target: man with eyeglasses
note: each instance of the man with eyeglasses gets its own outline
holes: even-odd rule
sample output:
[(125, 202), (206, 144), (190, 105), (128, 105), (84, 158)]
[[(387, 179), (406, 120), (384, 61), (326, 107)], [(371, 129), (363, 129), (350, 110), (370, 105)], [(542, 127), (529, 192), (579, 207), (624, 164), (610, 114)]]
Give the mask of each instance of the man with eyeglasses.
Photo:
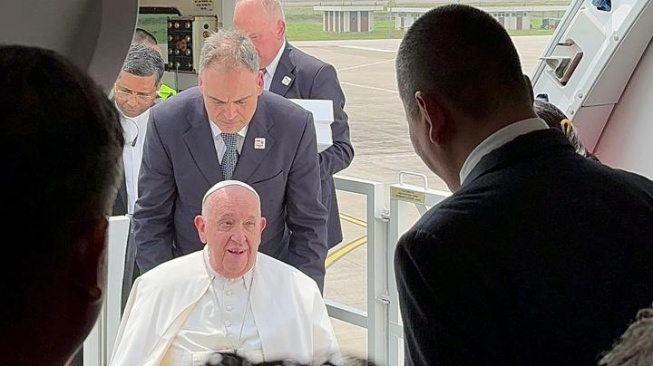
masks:
[[(114, 85), (113, 92), (113, 99), (120, 114), (124, 135), (125, 144), (123, 152), (124, 175), (113, 208), (113, 215), (133, 214), (135, 205), (138, 195), (138, 180), (143, 152), (144, 140), (147, 130), (150, 108), (154, 105), (161, 82), (164, 69), (164, 63), (159, 53), (155, 50), (143, 44), (132, 44), (129, 50), (121, 71)], [(132, 285), (133, 281), (139, 274), (135, 261), (136, 250), (131, 235), (126, 250), (125, 270), (123, 282), (122, 307), (124, 307)]]
[(142, 155), (144, 137), (147, 130), (147, 123), (149, 116), (149, 110), (153, 106), (157, 96), (157, 91), (161, 83), (164, 68), (161, 56), (153, 49), (141, 44), (132, 44), (129, 51), (122, 69), (114, 85), (113, 92), (113, 98), (121, 116), (121, 121), (125, 135), (125, 148), (123, 154), (123, 159), (125, 170), (124, 183), (115, 202), (113, 215), (133, 214), (135, 204), (137, 196), (137, 183)]

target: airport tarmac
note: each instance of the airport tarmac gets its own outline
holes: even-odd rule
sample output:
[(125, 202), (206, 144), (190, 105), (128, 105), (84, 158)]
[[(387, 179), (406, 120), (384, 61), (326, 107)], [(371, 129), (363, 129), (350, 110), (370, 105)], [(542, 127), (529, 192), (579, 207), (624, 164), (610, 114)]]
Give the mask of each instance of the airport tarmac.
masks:
[[(355, 156), (350, 166), (337, 176), (356, 178), (383, 183), (386, 187), (385, 202), (389, 206), (389, 184), (399, 183), (399, 173), (405, 171), (426, 175), (429, 188), (447, 191), (447, 187), (440, 179), (430, 172), (414, 152), (409, 139), (403, 108), (398, 95), (394, 69), (394, 61), (400, 40), (369, 40), (292, 42), (294, 46), (331, 64), (337, 69), (340, 82), (346, 96), (345, 110), (349, 116), (351, 140), (355, 150)], [(337, 192), (344, 232), (344, 241), (330, 251), (327, 261), (328, 266), (325, 290), (325, 298), (365, 311), (366, 307), (366, 215), (365, 199), (361, 196), (345, 192)], [(367, 330), (334, 319), (334, 325), (343, 353), (366, 357), (367, 353)], [(521, 58), (523, 71), (531, 76), (551, 36), (518, 36), (513, 38)], [(412, 221), (418, 218), (417, 210), (408, 213)], [(409, 177), (408, 183), (420, 184), (419, 178), (412, 181)]]

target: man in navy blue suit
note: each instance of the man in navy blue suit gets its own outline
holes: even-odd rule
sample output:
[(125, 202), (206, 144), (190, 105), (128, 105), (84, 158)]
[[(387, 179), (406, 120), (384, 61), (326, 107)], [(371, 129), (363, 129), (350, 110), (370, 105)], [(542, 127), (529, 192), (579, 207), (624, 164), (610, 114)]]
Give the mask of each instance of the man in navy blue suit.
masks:
[(282, 8), (279, 0), (238, 0), (235, 6), (233, 21), (235, 28), (250, 36), (259, 53), (259, 65), (264, 73), (264, 89), (290, 99), (313, 99), (332, 100), (334, 108), (334, 120), (331, 126), (333, 144), (319, 154), (322, 192), (321, 199), (328, 211), (328, 230), (327, 241), (330, 248), (340, 243), (343, 239), (333, 175), (349, 166), (354, 156), (354, 150), (351, 143), (347, 114), (344, 112), (345, 98), (334, 67), (293, 47), (285, 38), (286, 25)]
[(248, 37), (234, 31), (223, 30), (207, 38), (201, 53), (198, 87), (188, 89), (152, 108), (145, 143), (139, 183), (139, 195), (134, 214), (138, 266), (144, 272), (174, 257), (191, 253), (202, 248), (194, 223), (194, 217), (201, 212), (201, 198), (208, 188), (221, 180), (232, 179), (248, 183), (260, 194), (262, 214), (267, 220), (267, 227), (263, 235), (260, 251), (294, 266), (311, 277), (323, 288), (327, 250), (326, 237), (326, 209), (320, 201), (320, 179), (315, 128), (311, 113), (280, 96), (262, 90), (263, 76), (259, 70), (256, 49)]
[(470, 6), (446, 5), (427, 12), (411, 26), (401, 43), (396, 62), (398, 87), (406, 112), (412, 144), (424, 163), (445, 182), (454, 194), (429, 211), (400, 238), (394, 259), (405, 334), (406, 365), (505, 365), (596, 365), (600, 352), (611, 347), (637, 310), (651, 304), (653, 283), (653, 182), (637, 174), (611, 168), (579, 155), (561, 131), (551, 128), (534, 114), (532, 97), (522, 72), (519, 57), (506, 30), (489, 14)]

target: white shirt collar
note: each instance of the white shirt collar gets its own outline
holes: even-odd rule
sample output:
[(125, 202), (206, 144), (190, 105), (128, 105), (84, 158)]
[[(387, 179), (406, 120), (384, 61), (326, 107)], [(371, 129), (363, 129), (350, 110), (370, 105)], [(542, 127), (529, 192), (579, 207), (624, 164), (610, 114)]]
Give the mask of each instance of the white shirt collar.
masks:
[(517, 137), (535, 131), (549, 128), (547, 124), (540, 118), (530, 118), (513, 123), (495, 132), (480, 143), (468, 156), (462, 166), (459, 174), (461, 187), (471, 172), (484, 156), (494, 150), (515, 139)]
[[(214, 138), (222, 137), (220, 135), (222, 132), (215, 122), (214, 124), (209, 118), (209, 122)], [(249, 125), (247, 124), (239, 131), (237, 133), (240, 137), (245, 138), (248, 128)]]
[(228, 281), (242, 281), (247, 289), (249, 290), (249, 286), (252, 284), (252, 280), (253, 272), (255, 265), (247, 272), (242, 276), (238, 278), (234, 279), (228, 279), (224, 277), (219, 274), (211, 267), (210, 262), (209, 254), (208, 245), (205, 245), (203, 252), (203, 260), (206, 268), (210, 277), (213, 277), (216, 282), (223, 284)]
[(278, 51), (278, 52), (276, 56), (271, 62), (268, 66), (265, 67), (268, 74), (269, 74), (271, 80), (273, 78), (277, 68), (280, 61), (280, 59), (286, 47), (286, 42), (285, 37), (282, 45)]

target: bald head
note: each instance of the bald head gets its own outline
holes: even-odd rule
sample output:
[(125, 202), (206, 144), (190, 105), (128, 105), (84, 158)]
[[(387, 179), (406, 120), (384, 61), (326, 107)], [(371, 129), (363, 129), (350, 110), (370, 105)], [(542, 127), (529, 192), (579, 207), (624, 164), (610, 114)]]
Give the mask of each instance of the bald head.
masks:
[(275, 58), (283, 45), (285, 37), (285, 19), (281, 3), (277, 0), (240, 0), (236, 2), (233, 18), (234, 28), (247, 35), (251, 38), (257, 50), (259, 58), (259, 63), (261, 68), (268, 67)]
[(409, 115), (413, 118), (419, 112), (415, 97), (415, 92), (420, 91), (442, 98), (474, 119), (481, 119), (489, 116), (496, 112), (506, 103), (518, 102), (530, 105), (530, 95), (524, 79), (518, 54), (507, 32), (494, 18), (485, 12), (473, 7), (464, 5), (444, 5), (431, 10), (418, 19), (410, 28), (402, 40), (396, 59), (397, 80), (400, 94)]

